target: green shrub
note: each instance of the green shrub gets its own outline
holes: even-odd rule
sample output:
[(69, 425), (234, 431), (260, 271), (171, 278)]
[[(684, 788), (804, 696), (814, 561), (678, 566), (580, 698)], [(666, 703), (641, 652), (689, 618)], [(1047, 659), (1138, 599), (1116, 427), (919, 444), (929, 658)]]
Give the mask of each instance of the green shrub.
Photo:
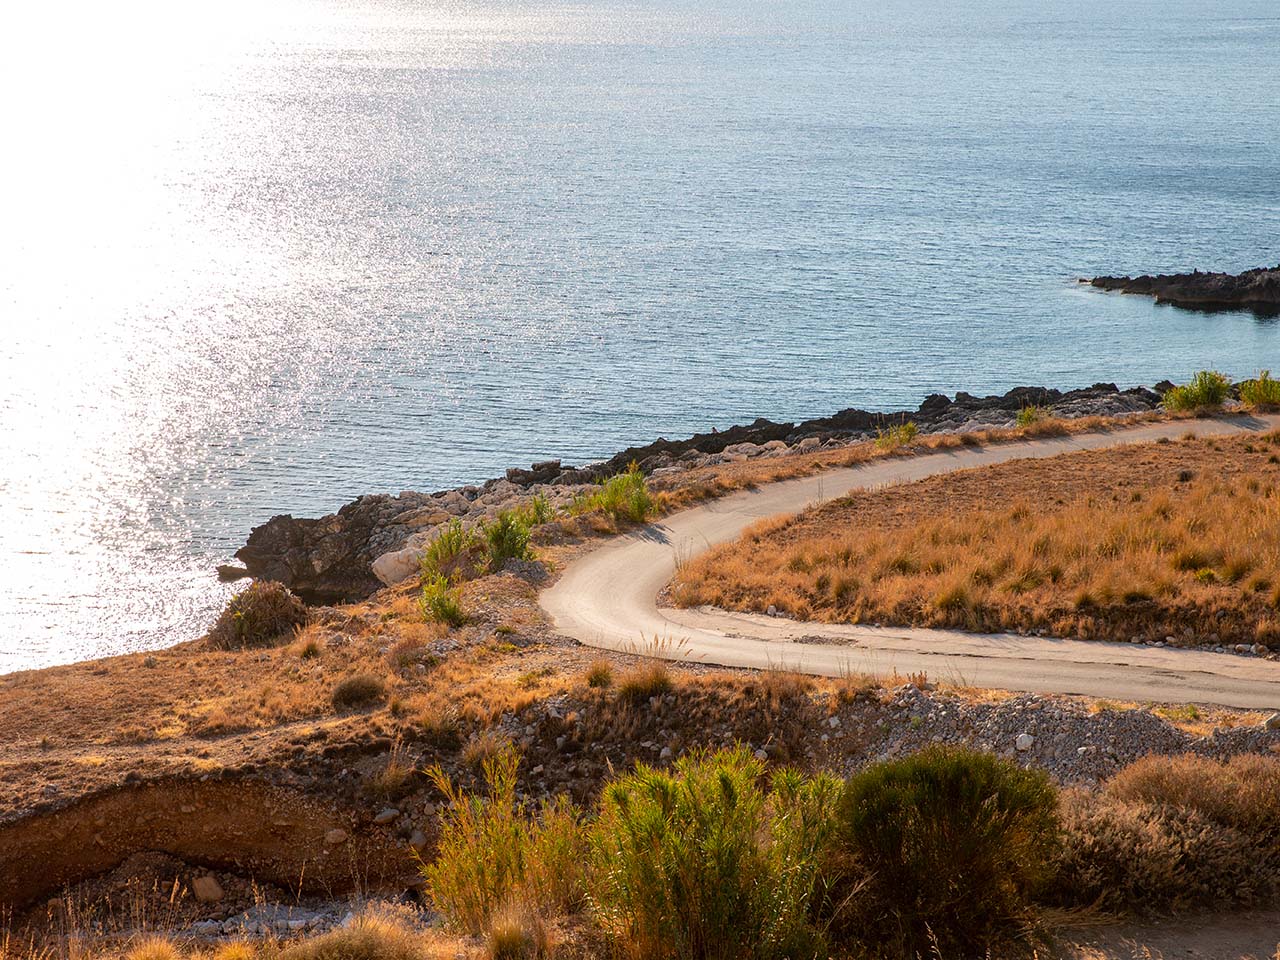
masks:
[(530, 545), (530, 529), (526, 521), (515, 511), (505, 510), (498, 513), (492, 522), (482, 524), (481, 530), (487, 545), (490, 569), (495, 571), (501, 568), (507, 560), (527, 560), (531, 558)]
[(455, 518), (443, 527), (425, 550), (420, 560), (420, 566), (424, 580), (439, 576), (450, 577), (459, 572), (459, 568), (468, 553), (480, 542), (475, 531), (464, 527), (461, 521)]
[(1165, 408), (1171, 411), (1195, 411), (1220, 407), (1227, 398), (1230, 388), (1230, 379), (1216, 371), (1203, 370), (1196, 373), (1190, 382), (1181, 386), (1175, 386), (1163, 395), (1162, 402)]
[(247, 588), (230, 599), (208, 634), (208, 642), (212, 647), (220, 649), (237, 649), (268, 646), (308, 621), (307, 609), (303, 602), (282, 584), (274, 581), (256, 581)]
[(547, 497), (543, 494), (537, 494), (526, 503), (514, 510), (525, 525), (531, 528), (550, 522), (555, 517), (555, 511)]
[(1021, 428), (1026, 428), (1050, 419), (1051, 413), (1048, 407), (1037, 405), (1027, 405), (1020, 409), (1016, 418), (1017, 425)]
[(882, 449), (895, 449), (910, 443), (918, 436), (918, 427), (914, 421), (908, 421), (901, 424), (877, 430), (876, 446)]
[(574, 515), (599, 510), (617, 522), (641, 523), (645, 521), (657, 510), (657, 500), (649, 490), (646, 478), (634, 461), (625, 473), (619, 474), (602, 482), (594, 492), (575, 498), (571, 511)]
[(741, 960), (827, 956), (822, 930), (810, 920), (818, 879), (817, 864), (831, 824), (830, 810), (839, 788), (831, 778), (806, 780), (791, 772), (778, 777), (769, 798), (760, 787), (764, 766), (742, 747), (732, 751), (684, 757), (667, 774), (640, 764), (633, 774), (608, 784), (601, 798), (599, 818), (592, 831), (593, 867), (591, 891), (595, 917), (624, 956), (647, 960)]
[(462, 626), (466, 619), (461, 603), (461, 589), (452, 585), (444, 575), (436, 574), (429, 578), (423, 586), (420, 602), (420, 607), (425, 618), (430, 621), (443, 623), (452, 627)]
[(1031, 933), (1030, 898), (1046, 879), (1057, 833), (1056, 792), (1044, 772), (1024, 770), (993, 756), (933, 746), (906, 759), (876, 764), (849, 779), (839, 806), (841, 845), (856, 869), (866, 874), (866, 886), (852, 899), (840, 922), (863, 936), (882, 938), (882, 948), (901, 955), (981, 956), (993, 944), (1027, 942)]
[(1256, 379), (1242, 381), (1239, 386), (1240, 398), (1245, 405), (1251, 408), (1268, 408), (1280, 406), (1280, 382), (1272, 378), (1269, 370), (1262, 370)]
[(384, 679), (370, 673), (359, 673), (342, 680), (334, 689), (331, 695), (332, 704), (338, 709), (347, 709), (365, 706), (384, 698), (386, 690)]
[(441, 819), (439, 844), (434, 862), (423, 867), (427, 891), (437, 909), (454, 928), (477, 936), (490, 929), (497, 914), (517, 902), (540, 910), (573, 911), (581, 906), (584, 896), (584, 869), (587, 841), (578, 810), (562, 797), (533, 810), (518, 803), (516, 795), (518, 756), (508, 748), (485, 759), (482, 768), (488, 792), (483, 796), (465, 795), (438, 765), (426, 773), (449, 802)]

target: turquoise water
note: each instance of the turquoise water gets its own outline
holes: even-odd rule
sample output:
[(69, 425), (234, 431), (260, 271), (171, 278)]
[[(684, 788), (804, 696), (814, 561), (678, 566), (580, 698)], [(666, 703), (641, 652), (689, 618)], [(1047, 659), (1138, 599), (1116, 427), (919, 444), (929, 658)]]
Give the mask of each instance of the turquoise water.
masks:
[(392, 2), (221, 4), (200, 11), (135, 0), (101, 11), (48, 7), (20, 13), (3, 79), (10, 94), (0, 248), (0, 418), (0, 671), (166, 644), (200, 634), (227, 593), (211, 576), (255, 524), (280, 511), (316, 516), (363, 492), (450, 487), (540, 458), (597, 459), (629, 444), (750, 420), (913, 406), (930, 391), (992, 392), (1018, 384), (1149, 383), (1212, 364), (1238, 376), (1280, 362), (1280, 324), (1243, 314), (1202, 315), (1076, 288), (1076, 275), (1274, 264), (1280, 223), (1280, 25), (1271, 2), (1115, 2), (653, 3)]

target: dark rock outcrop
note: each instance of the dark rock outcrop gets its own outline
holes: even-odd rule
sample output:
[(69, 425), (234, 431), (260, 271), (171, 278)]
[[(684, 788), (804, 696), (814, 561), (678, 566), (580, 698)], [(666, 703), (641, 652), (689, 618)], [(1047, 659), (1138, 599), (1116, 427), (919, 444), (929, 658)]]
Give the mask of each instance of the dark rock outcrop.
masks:
[(309, 604), (324, 604), (346, 602), (367, 597), (382, 586), (369, 567), (377, 556), (402, 544), (414, 526), (414, 517), (432, 501), (426, 494), (406, 493), (399, 496), (365, 495), (320, 519), (295, 518), (289, 515), (276, 516), (251, 531), (247, 543), (235, 555), (255, 579), (280, 581)]
[(1212, 311), (1245, 309), (1268, 315), (1280, 313), (1280, 264), (1273, 268), (1257, 268), (1236, 275), (1195, 271), (1190, 273), (1128, 277), (1102, 276), (1081, 280), (1099, 289), (1152, 296), (1156, 301), (1190, 309)]

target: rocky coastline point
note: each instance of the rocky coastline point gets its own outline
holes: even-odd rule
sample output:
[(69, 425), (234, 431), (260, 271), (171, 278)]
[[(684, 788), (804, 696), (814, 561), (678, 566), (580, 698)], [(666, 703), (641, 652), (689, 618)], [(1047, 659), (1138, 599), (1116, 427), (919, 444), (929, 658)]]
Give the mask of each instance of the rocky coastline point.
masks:
[(878, 412), (850, 408), (828, 417), (781, 424), (764, 419), (675, 441), (662, 438), (646, 445), (630, 447), (601, 462), (578, 467), (552, 460), (507, 470), (504, 477), (442, 491), (366, 495), (319, 519), (276, 516), (252, 530), (246, 544), (235, 555), (244, 568), (218, 568), (223, 577), (245, 576), (282, 582), (309, 604), (355, 602), (414, 573), (421, 550), (441, 526), (457, 518), (465, 525), (475, 525), (530, 494), (542, 494), (557, 508), (600, 480), (626, 470), (633, 461), (656, 482), (699, 467), (841, 447), (876, 437), (878, 431), (909, 421), (923, 434), (962, 433), (1014, 426), (1021, 409), (1040, 406), (1061, 419), (1142, 414), (1159, 408), (1162, 392), (1173, 385), (1164, 381), (1151, 389), (1142, 386), (1123, 390), (1108, 382), (1066, 391), (1045, 387), (1017, 387), (1001, 395), (978, 397), (961, 391), (954, 398), (932, 393), (914, 411)]
[(1091, 278), (1081, 278), (1080, 282), (1104, 290), (1152, 296), (1157, 303), (1204, 311), (1215, 311), (1247, 309), (1262, 314), (1280, 314), (1280, 265), (1270, 268), (1258, 268), (1235, 274), (1194, 270), (1189, 273), (1133, 276), (1099, 276)]

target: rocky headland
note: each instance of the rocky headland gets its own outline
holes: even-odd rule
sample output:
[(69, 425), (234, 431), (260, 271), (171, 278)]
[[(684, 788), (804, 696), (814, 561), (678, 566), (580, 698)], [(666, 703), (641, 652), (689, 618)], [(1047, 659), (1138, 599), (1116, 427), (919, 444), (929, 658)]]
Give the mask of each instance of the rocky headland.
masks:
[(282, 582), (310, 604), (329, 604), (360, 600), (414, 572), (419, 552), (441, 525), (455, 519), (472, 526), (531, 494), (542, 494), (557, 508), (602, 479), (624, 471), (632, 461), (657, 482), (693, 469), (757, 458), (776, 457), (850, 445), (876, 437), (879, 431), (910, 421), (924, 434), (962, 433), (1012, 427), (1021, 409), (1036, 406), (1061, 419), (1142, 414), (1160, 407), (1160, 393), (1172, 385), (1164, 381), (1153, 388), (1139, 387), (1122, 390), (1110, 382), (1067, 391), (1044, 387), (1017, 387), (1001, 395), (977, 397), (967, 393), (929, 395), (914, 411), (881, 412), (849, 408), (831, 416), (794, 423), (777, 423), (764, 419), (679, 440), (660, 439), (646, 445), (630, 447), (601, 462), (575, 467), (555, 459), (506, 471), (505, 477), (433, 493), (368, 494), (317, 520), (280, 515), (255, 528), (236, 556), (244, 565), (243, 570), (222, 568), (225, 575), (244, 575)]
[(1127, 276), (1100, 276), (1080, 281), (1104, 290), (1151, 296), (1159, 303), (1205, 311), (1235, 310), (1246, 309), (1265, 314), (1280, 313), (1280, 264), (1272, 268), (1258, 268), (1235, 274), (1196, 271), (1178, 274)]

